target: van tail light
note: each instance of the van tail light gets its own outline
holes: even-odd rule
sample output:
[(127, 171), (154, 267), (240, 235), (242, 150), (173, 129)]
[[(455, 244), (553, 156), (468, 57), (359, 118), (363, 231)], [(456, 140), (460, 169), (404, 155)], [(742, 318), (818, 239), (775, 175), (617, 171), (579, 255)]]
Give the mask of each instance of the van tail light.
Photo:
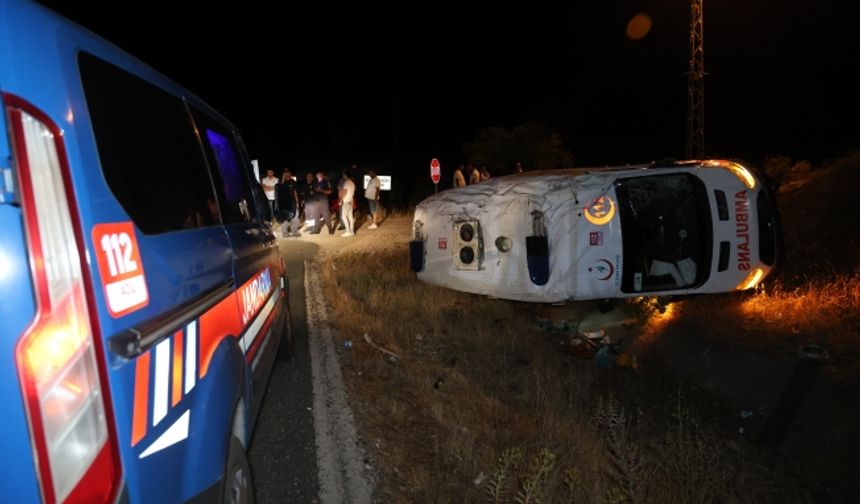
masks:
[(62, 134), (52, 121), (30, 104), (14, 96), (3, 94), (3, 100), (10, 130), (19, 182), (21, 206), (26, 230), (32, 277), (36, 295), (37, 314), (16, 347), (16, 362), (25, 400), (41, 491), (45, 502), (107, 502), (115, 496), (121, 472), (102, 352), (87, 297), (90, 290), (83, 273), (83, 241), (71, 189)]

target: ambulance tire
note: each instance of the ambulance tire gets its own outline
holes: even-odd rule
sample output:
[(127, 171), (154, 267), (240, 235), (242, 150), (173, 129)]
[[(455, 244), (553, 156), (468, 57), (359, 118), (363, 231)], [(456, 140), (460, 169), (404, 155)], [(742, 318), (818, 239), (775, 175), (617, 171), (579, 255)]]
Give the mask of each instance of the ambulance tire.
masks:
[(240, 441), (234, 435), (231, 439), (227, 458), (226, 471), (224, 485), (224, 491), (222, 501), (225, 504), (255, 504), (253, 482), (246, 452)]

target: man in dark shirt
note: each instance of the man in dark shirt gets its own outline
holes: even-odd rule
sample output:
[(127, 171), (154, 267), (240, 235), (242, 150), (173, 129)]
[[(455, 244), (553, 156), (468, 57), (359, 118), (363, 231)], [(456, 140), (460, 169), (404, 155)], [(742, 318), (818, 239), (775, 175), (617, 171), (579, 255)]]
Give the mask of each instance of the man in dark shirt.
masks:
[(312, 173), (308, 172), (305, 180), (297, 185), (297, 190), (301, 203), (301, 207), (303, 210), (305, 223), (309, 219), (311, 219), (310, 215), (313, 211), (313, 187), (314, 177)]
[(334, 228), (331, 222), (331, 217), (328, 200), (333, 191), (329, 182), (322, 171), (316, 173), (316, 179), (313, 181), (312, 188), (314, 195), (314, 210), (312, 215), (315, 220), (314, 227), (310, 234), (318, 234), (323, 224), (326, 225), (330, 234), (334, 234)]
[(281, 177), (280, 183), (275, 186), (276, 196), (275, 202), (277, 219), (281, 222), (281, 232), (283, 237), (298, 236), (300, 201), (298, 195), (296, 182), (289, 168), (285, 168)]

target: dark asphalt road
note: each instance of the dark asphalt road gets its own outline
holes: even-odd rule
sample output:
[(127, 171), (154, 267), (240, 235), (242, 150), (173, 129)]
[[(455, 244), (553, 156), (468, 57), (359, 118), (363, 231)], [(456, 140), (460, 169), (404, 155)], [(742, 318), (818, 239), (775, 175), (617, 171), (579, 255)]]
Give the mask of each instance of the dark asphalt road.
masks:
[(258, 503), (303, 503), (318, 502), (319, 488), (313, 415), (311, 409), (313, 397), (310, 361), (308, 346), (304, 284), (304, 260), (316, 258), (320, 249), (317, 245), (300, 240), (282, 240), (280, 252), (284, 255), (289, 282), (289, 302), (292, 320), (293, 348), (292, 355), (288, 355), (286, 343), (282, 343), (261, 409), (249, 453)]

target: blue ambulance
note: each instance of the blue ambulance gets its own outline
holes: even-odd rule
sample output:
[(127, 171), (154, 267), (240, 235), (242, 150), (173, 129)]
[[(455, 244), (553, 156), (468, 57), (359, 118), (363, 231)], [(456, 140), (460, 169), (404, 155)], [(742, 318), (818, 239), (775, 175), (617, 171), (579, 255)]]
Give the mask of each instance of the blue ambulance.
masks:
[(167, 502), (200, 501), (247, 502), (253, 499), (246, 449), (280, 342), (290, 337), (284, 265), (275, 238), (265, 220), (266, 198), (252, 178), (248, 154), (235, 127), (211, 107), (166, 77), (107, 42), (36, 3), (22, 0), (0, 0), (0, 139), (0, 402), (4, 411), (0, 415), (0, 502)]

